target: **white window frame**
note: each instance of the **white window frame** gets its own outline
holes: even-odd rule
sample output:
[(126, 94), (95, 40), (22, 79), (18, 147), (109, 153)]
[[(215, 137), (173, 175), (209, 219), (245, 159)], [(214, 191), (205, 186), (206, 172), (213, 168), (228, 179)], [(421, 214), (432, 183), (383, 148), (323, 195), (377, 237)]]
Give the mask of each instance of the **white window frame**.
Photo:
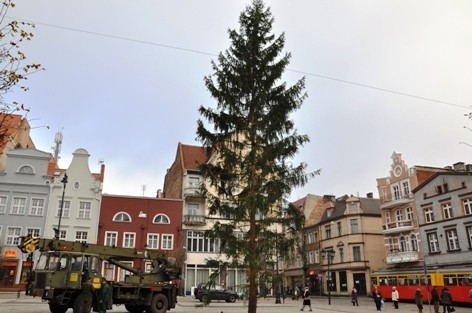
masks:
[(393, 200), (397, 200), (401, 199), (401, 193), (400, 186), (397, 184), (393, 185), (392, 186), (392, 194)]
[[(62, 218), (69, 218), (70, 216), (70, 209), (71, 201), (69, 200), (64, 200), (64, 205), (62, 209)], [(56, 217), (59, 217), (61, 209), (61, 199), (58, 200), (58, 205), (56, 213)]]
[(406, 220), (409, 221), (413, 221), (414, 217), (413, 208), (411, 207), (407, 207), (405, 211), (406, 211)]
[(449, 203), (445, 203), (441, 204), (441, 209), (443, 214), (443, 218), (446, 219), (451, 219), (453, 217), (453, 213), (451, 204), (448, 202)]
[(7, 211), (8, 196), (0, 196), (0, 214), (5, 214)]
[(352, 219), (350, 219), (350, 222), (351, 234), (356, 234), (360, 232), (359, 227), (359, 220), (356, 218)]
[(88, 238), (88, 232), (86, 231), (76, 231), (75, 237), (75, 241), (77, 242), (86, 243)]
[(396, 222), (402, 222), (403, 220), (403, 211), (402, 209), (399, 209), (395, 210), (395, 218)]
[(148, 233), (147, 236), (147, 249), (159, 249), (159, 245), (160, 235), (157, 233)]
[(35, 197), (31, 198), (30, 208), (29, 215), (38, 216), (43, 216), (45, 206), (45, 202), (46, 202), (44, 198), (33, 198)]
[(12, 226), (10, 226), (6, 228), (5, 239), (5, 245), (19, 245), (20, 243), (20, 238), (22, 230), (22, 227)]
[(462, 201), (464, 209), (465, 216), (466, 215), (472, 215), (472, 198), (466, 198), (468, 199), (463, 199)]
[(134, 232), (124, 232), (123, 235), (123, 242), (122, 246), (128, 248), (134, 248), (136, 243), (136, 233)]
[(429, 207), (424, 209), (425, 222), (427, 223), (431, 223), (435, 221), (434, 215), (434, 211), (432, 207)]
[[(131, 223), (132, 221), (132, 219), (129, 213), (121, 211), (123, 212), (119, 212), (114, 215), (112, 221), (114, 222), (127, 223)], [(127, 219), (129, 220), (125, 220), (125, 216)]]
[(391, 219), (390, 212), (386, 211), (385, 214), (385, 222), (387, 225), (391, 223)]
[(107, 246), (115, 246), (116, 248), (118, 241), (118, 232), (114, 231), (106, 231), (104, 237), (104, 245)]
[(156, 215), (153, 220), (153, 224), (170, 224), (170, 219), (166, 214), (160, 213)]
[(436, 253), (440, 251), (439, 248), (439, 244), (438, 237), (436, 232), (429, 232), (431, 233), (427, 233), (427, 237), (429, 249), (430, 254), (431, 253)]
[(415, 235), (417, 234), (411, 234), (410, 237), (410, 243), (411, 251), (419, 251), (418, 240), (417, 236)]
[(445, 230), (447, 243), (449, 252), (450, 251), (455, 251), (460, 250), (458, 234), (457, 235), (457, 231), (454, 227), (453, 229), (449, 229)]
[(174, 242), (174, 235), (172, 234), (162, 234), (161, 237), (161, 249), (164, 250), (173, 250)]
[(25, 235), (30, 236), (34, 238), (39, 238), (41, 233), (41, 229), (39, 228), (34, 228), (30, 227), (32, 228), (26, 228), (26, 230)]
[(91, 209), (92, 203), (89, 201), (79, 201), (78, 213), (77, 217), (81, 219), (90, 219), (91, 217)]
[(12, 203), (10, 211), (11, 216), (12, 215), (25, 215), (26, 211), (26, 205), (27, 199), (26, 197), (22, 197), (14, 196), (12, 199)]

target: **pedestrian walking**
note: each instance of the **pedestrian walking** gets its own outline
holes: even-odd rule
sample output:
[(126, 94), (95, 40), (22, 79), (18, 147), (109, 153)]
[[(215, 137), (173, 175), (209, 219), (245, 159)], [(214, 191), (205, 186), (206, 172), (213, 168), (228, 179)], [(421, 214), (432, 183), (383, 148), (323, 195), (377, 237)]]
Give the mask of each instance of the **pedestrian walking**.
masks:
[(381, 311), (382, 294), (381, 293), (378, 289), (377, 286), (374, 286), (374, 289), (372, 293), (372, 297), (375, 303), (377, 310), (377, 311)]
[(422, 294), (420, 289), (418, 288), (415, 293), (414, 301), (418, 308), (419, 312), (419, 313), (423, 313), (423, 294)]
[(431, 300), (434, 308), (434, 312), (437, 313), (439, 313), (439, 301), (440, 303), (439, 293), (437, 287), (438, 286), (434, 286), (431, 292)]
[(110, 292), (110, 287), (105, 277), (101, 277), (101, 287), (99, 293), (99, 313), (106, 313), (106, 312), (108, 305), (109, 298)]
[(395, 286), (393, 286), (392, 289), (392, 293), (391, 298), (394, 305), (394, 308), (397, 309), (399, 308), (399, 293)]
[(310, 312), (311, 310), (312, 312), (311, 303), (309, 287), (305, 287), (305, 289), (303, 295), (303, 303), (301, 308), (300, 311), (304, 311), (305, 306), (308, 306)]
[(358, 292), (356, 288), (354, 287), (353, 286), (351, 293), (351, 301), (354, 307), (355, 306), (359, 306), (358, 299)]
[(447, 313), (451, 313), (452, 300), (452, 296), (448, 288), (446, 287), (444, 287), (441, 292), (441, 300), (443, 307), (443, 313), (445, 313), (447, 310)]

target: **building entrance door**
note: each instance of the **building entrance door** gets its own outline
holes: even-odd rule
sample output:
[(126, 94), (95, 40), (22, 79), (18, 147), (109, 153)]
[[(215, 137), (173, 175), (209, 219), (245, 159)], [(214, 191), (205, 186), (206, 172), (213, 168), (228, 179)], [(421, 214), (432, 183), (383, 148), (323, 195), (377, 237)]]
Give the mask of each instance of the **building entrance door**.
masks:
[(10, 260), (6, 261), (4, 260), (0, 260), (0, 287), (13, 287), (15, 280), (18, 262), (17, 260)]
[(367, 294), (366, 280), (365, 273), (354, 273), (353, 276), (354, 287), (357, 289), (358, 293), (358, 295), (361, 295), (366, 296)]

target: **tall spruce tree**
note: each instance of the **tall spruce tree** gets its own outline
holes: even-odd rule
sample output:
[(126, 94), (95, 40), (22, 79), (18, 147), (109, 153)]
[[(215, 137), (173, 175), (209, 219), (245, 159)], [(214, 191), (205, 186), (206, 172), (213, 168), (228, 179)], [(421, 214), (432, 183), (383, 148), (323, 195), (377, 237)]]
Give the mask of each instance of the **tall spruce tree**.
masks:
[[(255, 313), (257, 308), (257, 288), (263, 286), (267, 277), (273, 278), (276, 285), (281, 281), (273, 269), (279, 257), (293, 255), (304, 220), (303, 215), (286, 200), (292, 189), (305, 184), (307, 180), (320, 172), (306, 173), (306, 164), (293, 165), (290, 160), (309, 139), (306, 135), (298, 135), (289, 114), (299, 109), (307, 95), (304, 91), (305, 83), (304, 77), (290, 87), (281, 79), (291, 57), (289, 53), (281, 55), (285, 40), (284, 33), (276, 38), (271, 32), (274, 19), (270, 11), (261, 0), (253, 0), (252, 4), (246, 7), (239, 17), (240, 31), (229, 30), (230, 48), (218, 56), (218, 63), (212, 62), (213, 73), (204, 79), (207, 88), (217, 104), (216, 109), (200, 106), (199, 113), (206, 121), (198, 120), (197, 137), (208, 150), (210, 156), (208, 163), (200, 166), (206, 181), (203, 189), (210, 215), (226, 217), (216, 221), (206, 235), (220, 240), (220, 253), (232, 262), (228, 266), (241, 268), (247, 270), (248, 298), (248, 313)], [(212, 129), (208, 128), (213, 123)]]

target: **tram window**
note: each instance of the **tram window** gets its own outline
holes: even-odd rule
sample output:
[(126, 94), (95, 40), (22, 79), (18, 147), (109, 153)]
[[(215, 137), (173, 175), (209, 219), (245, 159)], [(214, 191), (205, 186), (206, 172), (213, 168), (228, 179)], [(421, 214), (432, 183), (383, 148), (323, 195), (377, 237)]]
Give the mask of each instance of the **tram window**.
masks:
[(458, 274), (458, 280), (462, 286), (465, 286), (472, 285), (472, 277), (470, 275), (464, 274)]
[(413, 276), (414, 275), (409, 275), (408, 278), (408, 285), (418, 285), (419, 283), (418, 278), (419, 277), (415, 275)]
[(396, 276), (392, 276), (388, 279), (390, 279), (390, 285), (395, 286), (399, 285), (398, 284), (398, 280)]
[(379, 280), (379, 285), (382, 286), (388, 285), (388, 278), (386, 277), (380, 277)]
[(459, 283), (458, 282), (456, 275), (445, 275), (443, 276), (444, 280), (444, 285), (447, 286), (455, 286)]
[(406, 285), (407, 283), (406, 276), (398, 276), (398, 285)]
[(431, 277), (430, 275), (424, 276), (423, 274), (420, 278), (420, 284), (424, 286), (426, 285), (430, 285), (431, 287)]
[(373, 286), (377, 286), (378, 285), (377, 278), (378, 277), (371, 277), (371, 285)]

